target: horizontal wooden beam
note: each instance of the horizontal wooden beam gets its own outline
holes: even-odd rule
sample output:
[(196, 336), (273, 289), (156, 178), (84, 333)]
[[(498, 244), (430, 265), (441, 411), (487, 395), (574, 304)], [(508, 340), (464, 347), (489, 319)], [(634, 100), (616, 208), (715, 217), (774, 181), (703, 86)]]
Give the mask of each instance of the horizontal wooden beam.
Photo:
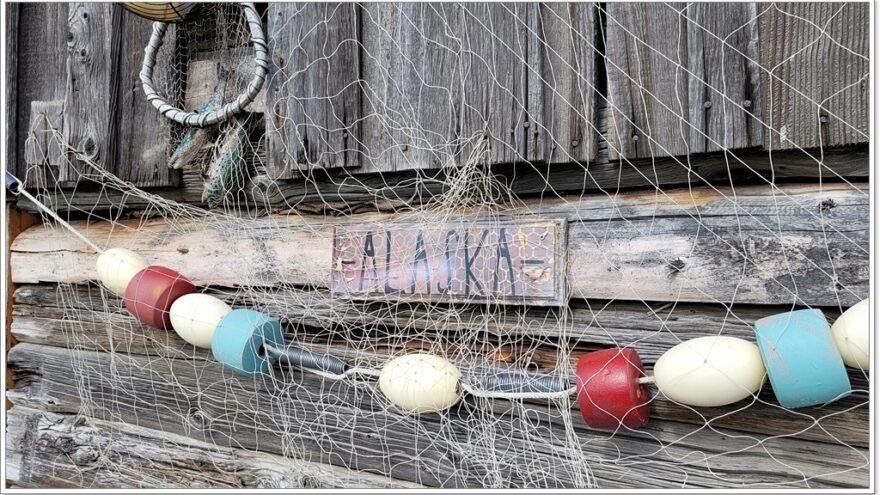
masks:
[[(329, 353), (349, 361), (379, 365), (403, 345), (414, 350), (431, 342), (454, 342), (445, 351), (482, 354), (499, 368), (530, 369), (556, 375), (571, 375), (575, 362), (584, 353), (600, 347), (634, 347), (649, 368), (662, 353), (683, 340), (716, 334), (754, 340), (753, 321), (767, 315), (767, 307), (744, 306), (730, 314), (720, 306), (688, 304), (672, 305), (618, 302), (575, 301), (564, 319), (556, 309), (536, 308), (488, 312), (483, 305), (457, 307), (454, 316), (435, 305), (348, 304), (331, 298), (326, 292), (291, 289), (260, 303), (229, 288), (211, 292), (230, 303), (258, 307), (269, 313), (288, 316), (287, 340), (320, 353)], [(23, 286), (16, 291), (12, 332), (19, 341), (67, 348), (74, 331), (78, 349), (185, 359), (213, 360), (209, 351), (196, 350), (173, 333), (157, 332), (140, 324), (124, 310), (118, 299), (102, 297), (101, 292), (90, 286), (45, 285)], [(813, 441), (867, 447), (869, 442), (868, 382), (864, 374), (853, 372), (851, 378), (856, 394), (822, 408), (801, 408), (795, 412), (778, 407), (768, 384), (755, 404), (746, 401), (726, 407), (691, 409), (678, 405), (657, 393), (652, 402), (653, 419), (703, 425), (709, 419), (714, 427), (768, 435), (788, 435)], [(387, 336), (405, 333), (419, 336), (404, 344)], [(328, 336), (357, 335), (357, 345), (338, 337), (328, 340)], [(558, 358), (563, 352), (571, 355), (568, 360)], [(831, 309), (827, 315), (833, 319), (836, 313)]]
[[(589, 299), (708, 302), (726, 304), (782, 304), (849, 306), (869, 295), (869, 199), (866, 184), (758, 186), (597, 195), (527, 201), (503, 211), (504, 215), (532, 218), (565, 218), (569, 225), (567, 282), (573, 298)], [(75, 226), (100, 245), (124, 247), (138, 251), (152, 262), (175, 268), (200, 285), (275, 286), (282, 284), (328, 288), (332, 269), (332, 242), (334, 225), (375, 225), (377, 229), (392, 228), (396, 221), (434, 223), (450, 214), (440, 209), (420, 213), (350, 215), (340, 218), (305, 215), (284, 215), (250, 220), (206, 213), (204, 218), (182, 218), (171, 225), (163, 220), (86, 223), (74, 222)], [(95, 281), (95, 254), (65, 230), (40, 226), (25, 231), (12, 246), (12, 275), (15, 283)], [(478, 212), (457, 211), (464, 219)]]
[(5, 437), (7, 457), (7, 479), (19, 487), (34, 488), (85, 488), (95, 489), (144, 488), (226, 488), (249, 489), (294, 488), (422, 488), (416, 484), (371, 474), (347, 470), (336, 466), (306, 462), (292, 457), (228, 447), (221, 447), (213, 443), (199, 441), (177, 434), (126, 423), (106, 421), (81, 415), (60, 414), (23, 407), (14, 407), (7, 414), (8, 424)]
[[(718, 428), (657, 421), (638, 431), (601, 432), (585, 428), (580, 421), (570, 421), (567, 403), (556, 404), (561, 408), (515, 402), (468, 399), (445, 414), (403, 415), (387, 405), (374, 386), (359, 382), (325, 382), (315, 375), (278, 371), (270, 378), (247, 379), (228, 373), (219, 363), (82, 351), (22, 343), (13, 348), (8, 359), (16, 375), (16, 388), (9, 393), (15, 405), (73, 413), (83, 409), (82, 397), (87, 397), (90, 414), (212, 442), (280, 454), (296, 452), (306, 461), (328, 463), (434, 486), (455, 487), (491, 485), (493, 479), (509, 487), (553, 486), (557, 488), (586, 486), (593, 480), (604, 488), (661, 488), (739, 486), (865, 487), (868, 483), (868, 450), (833, 444), (822, 445), (822, 456), (816, 454), (815, 443), (792, 438), (745, 434)], [(504, 431), (484, 445), (472, 430), (475, 414), (492, 414), (494, 431)], [(570, 445), (574, 434), (582, 448), (559, 448)], [(70, 370), (89, 370), (72, 381)]]

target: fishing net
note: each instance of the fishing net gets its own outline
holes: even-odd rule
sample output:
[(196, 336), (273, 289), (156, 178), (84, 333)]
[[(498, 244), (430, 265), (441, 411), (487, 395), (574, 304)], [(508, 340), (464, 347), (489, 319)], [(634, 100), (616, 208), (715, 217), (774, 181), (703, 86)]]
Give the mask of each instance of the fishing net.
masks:
[[(49, 181), (35, 193), (102, 247), (125, 247), (181, 272), (209, 295), (281, 318), (287, 343), (342, 359), (354, 368), (378, 372), (387, 359), (419, 351), (443, 356), (460, 368), (463, 385), (478, 391), (486, 377), (508, 372), (548, 375), (574, 387), (576, 359), (586, 352), (611, 347), (637, 349), (648, 370), (669, 347), (698, 336), (733, 336), (754, 342), (754, 320), (796, 308), (820, 308), (831, 319), (868, 294), (868, 177), (840, 175), (825, 157), (834, 150), (805, 136), (826, 125), (866, 142), (867, 130), (850, 107), (869, 76), (868, 42), (853, 42), (847, 23), (867, 22), (866, 7), (848, 4), (809, 8), (782, 4), (722, 6), (741, 20), (734, 25), (712, 24), (700, 4), (656, 4), (650, 11), (609, 4), (556, 5), (412, 4), (271, 5), (259, 7), (272, 65), (260, 97), (223, 123), (203, 128), (168, 123), (168, 163), (183, 175), (174, 194), (143, 189), (119, 179), (83, 154), (47, 119), (32, 131), (31, 151), (40, 157), (52, 152), (44, 142), (81, 165), (76, 188)], [(95, 256), (48, 220), (43, 239), (70, 255), (55, 260), (60, 331), (74, 361), (68, 375), (76, 384), (76, 412), (88, 417), (160, 431), (169, 456), (197, 448), (192, 441), (354, 469), (339, 486), (378, 484), (500, 488), (799, 487), (868, 486), (868, 371), (849, 370), (854, 394), (826, 406), (791, 410), (778, 405), (767, 382), (760, 394), (729, 406), (699, 409), (675, 403), (648, 386), (653, 418), (644, 428), (590, 429), (583, 423), (575, 395), (564, 393), (541, 398), (487, 397), (468, 393), (449, 411), (417, 415), (404, 413), (387, 400), (369, 373), (339, 379), (279, 365), (255, 379), (235, 373), (173, 334), (144, 327), (127, 313), (120, 299), (91, 281)], [(183, 111), (203, 113), (236, 99), (254, 78), (254, 47), (242, 9), (230, 4), (195, 22), (169, 26), (152, 77), (156, 91)], [(482, 280), (500, 279), (501, 289), (475, 286), (461, 270), (430, 272), (418, 255), (394, 260), (392, 290), (353, 299), (332, 290), (334, 235), (349, 232), (356, 262), (367, 232), (375, 232), (375, 252), (385, 252), (385, 232), (454, 230), (463, 236), (473, 224), (473, 244), (487, 225), (486, 251), (498, 254), (474, 268)], [(509, 225), (517, 261), (530, 250), (568, 264), (562, 305), (534, 304), (505, 279), (515, 267), (502, 255), (499, 229)], [(795, 108), (810, 108), (811, 121), (792, 124), (787, 113), (759, 112), (759, 95), (731, 99), (732, 71), (789, 91)], [(131, 486), (172, 487), (179, 478), (144, 471), (141, 452), (104, 452), (101, 468)], [(186, 469), (232, 475), (221, 483), (213, 473), (191, 485), (288, 486), (308, 481), (271, 477), (241, 478), (259, 462), (242, 459), (237, 469), (219, 461)], [(789, 77), (820, 49), (846, 69), (821, 99), (808, 97), (811, 77)], [(799, 29), (798, 45), (784, 61), (756, 52), (758, 27)], [(541, 227), (523, 227), (523, 223), (563, 220), (567, 226), (567, 249), (544, 242)], [(698, 38), (718, 52), (713, 70), (696, 70), (687, 54)], [(733, 142), (728, 127), (765, 136), (769, 149), (757, 165), (754, 143)], [(407, 296), (410, 281), (421, 288), (475, 293), (456, 300)], [(776, 179), (797, 161), (810, 179)], [(672, 19), (659, 41), (645, 25)], [(442, 236), (433, 235), (426, 250), (441, 253)], [(622, 66), (614, 50), (628, 50), (630, 66)], [(125, 428), (107, 426), (106, 435), (127, 436)], [(614, 93), (608, 79), (631, 89)], [(465, 264), (466, 248), (449, 263)], [(664, 122), (648, 117), (657, 111), (671, 117)], [(710, 110), (694, 100), (718, 101)], [(632, 12), (650, 12), (647, 24)], [(345, 80), (352, 67), (360, 77)]]

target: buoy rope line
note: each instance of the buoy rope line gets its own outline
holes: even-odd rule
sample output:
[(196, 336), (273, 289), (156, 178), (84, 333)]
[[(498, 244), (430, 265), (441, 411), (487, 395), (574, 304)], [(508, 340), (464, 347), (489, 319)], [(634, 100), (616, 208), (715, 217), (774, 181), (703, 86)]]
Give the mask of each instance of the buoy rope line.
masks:
[(769, 375), (776, 399), (785, 409), (823, 405), (847, 396), (853, 391), (844, 365), (869, 370), (869, 347), (868, 300), (863, 300), (840, 315), (832, 328), (820, 309), (801, 309), (762, 318), (755, 322), (756, 343), (733, 337), (716, 335), (694, 338), (671, 347), (654, 363), (653, 376), (646, 376), (638, 351), (630, 347), (604, 349), (581, 355), (576, 366), (577, 386), (558, 376), (514, 371), (502, 371), (462, 380), (459, 369), (443, 357), (426, 353), (408, 354), (388, 360), (379, 368), (355, 367), (336, 357), (285, 344), (280, 320), (249, 309), (233, 309), (216, 297), (198, 292), (196, 286), (176, 271), (162, 266), (150, 266), (139, 254), (120, 248), (102, 249), (26, 190), (21, 181), (7, 170), (6, 185), (11, 194), (24, 197), (100, 255), (97, 262), (98, 279), (106, 289), (123, 297), (127, 311), (147, 326), (174, 331), (194, 347), (210, 348), (215, 359), (232, 370), (251, 375), (270, 372), (273, 363), (291, 366), (335, 381), (358, 377), (377, 381), (387, 399), (407, 412), (439, 412), (452, 406), (463, 393), (480, 398), (553, 400), (575, 395), (587, 426), (604, 429), (637, 428), (649, 422), (651, 400), (646, 387), (651, 384), (675, 403), (699, 407), (720, 407), (757, 395)]
[(241, 3), (240, 5), (246, 17), (255, 54), (255, 74), (242, 94), (233, 101), (222, 106), (204, 113), (194, 112), (187, 112), (170, 104), (154, 89), (153, 74), (158, 52), (163, 44), (169, 24), (164, 22), (154, 22), (150, 39), (145, 49), (140, 78), (147, 100), (165, 117), (186, 127), (207, 127), (228, 121), (231, 117), (239, 113), (254, 100), (264, 85), (268, 71), (268, 49), (260, 17), (253, 3)]

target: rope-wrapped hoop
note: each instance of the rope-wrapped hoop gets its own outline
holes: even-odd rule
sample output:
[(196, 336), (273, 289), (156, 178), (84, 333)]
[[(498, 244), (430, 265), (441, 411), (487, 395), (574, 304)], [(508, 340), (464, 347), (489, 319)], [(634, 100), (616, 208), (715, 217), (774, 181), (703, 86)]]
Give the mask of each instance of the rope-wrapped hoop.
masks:
[(151, 37), (145, 51), (140, 77), (147, 100), (166, 118), (188, 127), (207, 127), (226, 121), (231, 117), (241, 112), (243, 108), (252, 102), (260, 91), (265, 81), (268, 69), (268, 50), (260, 18), (253, 3), (241, 3), (240, 5), (246, 16), (255, 52), (255, 75), (243, 93), (233, 101), (224, 105), (220, 108), (203, 113), (186, 112), (168, 103), (153, 87), (153, 72), (157, 54), (164, 41), (165, 34), (168, 28), (168, 23), (154, 22)]

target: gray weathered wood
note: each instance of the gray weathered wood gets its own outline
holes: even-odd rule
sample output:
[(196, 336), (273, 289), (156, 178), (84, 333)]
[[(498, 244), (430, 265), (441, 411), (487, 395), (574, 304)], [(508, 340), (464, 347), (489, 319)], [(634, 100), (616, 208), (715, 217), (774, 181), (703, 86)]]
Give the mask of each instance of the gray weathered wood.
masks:
[(756, 6), (751, 3), (717, 5), (695, 4), (607, 4), (607, 58), (608, 88), (611, 110), (608, 134), (610, 156), (633, 158), (680, 155), (759, 146), (762, 142), (761, 105), (762, 100), (758, 65), (760, 61)]
[(598, 76), (596, 61), (598, 57), (597, 42), (597, 9), (595, 5), (586, 3), (542, 3), (538, 10), (538, 32), (527, 32), (526, 36), (535, 41), (538, 55), (530, 52), (528, 56), (531, 70), (540, 70), (536, 88), (529, 88), (529, 98), (539, 98), (542, 109), (542, 115), (530, 117), (535, 121), (532, 128), (527, 129), (529, 160), (550, 163), (587, 162), (596, 158), (598, 138), (596, 107)]
[[(68, 31), (67, 82), (64, 100), (63, 138), (81, 154), (108, 171), (114, 171), (117, 145), (117, 132), (113, 111), (118, 106), (118, 95), (115, 90), (118, 76), (118, 66), (114, 65), (118, 51), (119, 37), (113, 26), (117, 26), (123, 11), (109, 3), (70, 3), (67, 26)], [(71, 157), (59, 169), (59, 182), (77, 182), (84, 173), (90, 174), (88, 167)]]
[[(529, 87), (538, 87), (538, 74), (530, 68), (529, 50), (537, 33), (537, 5), (522, 3), (465, 3), (457, 6), (460, 10), (461, 62), (462, 83), (460, 123), (461, 152), (459, 162), (464, 163), (476, 158), (481, 163), (506, 163), (527, 161), (528, 147), (542, 104), (539, 98), (529, 99)], [(483, 153), (483, 146), (489, 146)]]
[[(290, 340), (321, 353), (329, 353), (350, 360), (364, 360), (364, 354), (343, 342), (327, 343), (322, 336), (354, 328), (367, 328), (379, 347), (390, 331), (420, 335), (414, 346), (427, 339), (442, 342), (454, 334), (467, 335), (480, 328), (483, 351), (499, 366), (526, 367), (547, 373), (566, 374), (583, 352), (607, 346), (634, 347), (647, 367), (678, 342), (708, 335), (725, 335), (754, 341), (753, 321), (791, 308), (747, 306), (736, 308), (732, 314), (715, 305), (572, 301), (563, 318), (560, 310), (533, 308), (490, 310), (483, 306), (460, 306), (454, 317), (444, 318), (429, 306), (347, 303), (331, 298), (326, 292), (295, 289), (272, 291), (273, 297), (245, 296), (225, 288), (210, 292), (233, 305), (256, 308), (269, 314), (284, 315), (297, 331), (286, 336)], [(68, 347), (74, 342), (78, 349), (188, 359), (212, 360), (209, 351), (195, 350), (173, 333), (165, 334), (143, 326), (126, 313), (120, 301), (91, 286), (24, 285), (16, 290), (11, 331), (18, 342)], [(745, 401), (726, 407), (692, 410), (673, 403), (659, 395), (652, 401), (653, 418), (702, 425), (709, 418), (714, 426), (767, 435), (788, 435), (819, 442), (848, 444), (866, 448), (869, 443), (868, 383), (865, 375), (851, 369), (853, 387), (860, 392), (825, 407), (799, 409), (796, 413), (778, 407), (768, 384), (762, 392), (760, 402), (743, 409)], [(572, 359), (559, 365), (558, 353), (569, 353)], [(835, 309), (824, 308), (830, 322), (839, 314)], [(376, 354), (379, 365), (387, 354)], [(393, 351), (380, 347), (379, 353)]]
[[(328, 463), (434, 486), (483, 486), (493, 475), (510, 487), (552, 486), (558, 488), (584, 486), (587, 465), (601, 487), (768, 486), (775, 483), (815, 487), (845, 487), (868, 485), (868, 450), (828, 444), (816, 455), (815, 444), (797, 439), (744, 434), (716, 428), (700, 428), (672, 422), (656, 421), (636, 432), (601, 432), (585, 429), (580, 421), (572, 421), (566, 429), (568, 411), (554, 413), (547, 407), (501, 401), (466, 401), (442, 416), (429, 413), (407, 420), (371, 391), (373, 384), (338, 382), (328, 384), (311, 374), (276, 372), (277, 383), (232, 376), (217, 363), (95, 353), (19, 343), (8, 354), (17, 387), (8, 393), (17, 406), (44, 408), (54, 412), (75, 412), (82, 406), (79, 389), (69, 378), (71, 369), (89, 370), (79, 382), (90, 399), (88, 409), (97, 419), (111, 418), (201, 440), (275, 453), (290, 452), (292, 447), (307, 461)], [(464, 425), (477, 408), (490, 411), (508, 436), (495, 438), (479, 458), (461, 456), (477, 447), (470, 431)], [(576, 434), (585, 452), (554, 448), (554, 439)], [(528, 452), (525, 464), (515, 463), (510, 456), (501, 464), (492, 452)], [(615, 464), (622, 456), (638, 463), (637, 470)], [(350, 421), (351, 406), (362, 410), (357, 422)], [(700, 451), (699, 459), (688, 458)], [(521, 423), (528, 416), (528, 427)]]
[(682, 3), (609, 3), (606, 7), (606, 67), (608, 82), (609, 122), (606, 136), (611, 159), (685, 155), (689, 152), (687, 139), (688, 129), (687, 115), (688, 79), (685, 70), (669, 60), (675, 61), (682, 66), (687, 67), (687, 27), (685, 19), (679, 13), (686, 5)]
[[(168, 165), (171, 124), (146, 100), (139, 77), (144, 50), (152, 31), (152, 23), (128, 13), (115, 17), (116, 22), (111, 28), (111, 35), (119, 38), (114, 43), (113, 63), (115, 76), (111, 83), (111, 90), (116, 92), (116, 104), (109, 108), (115, 130), (117, 143), (113, 169), (119, 178), (133, 183), (139, 187), (175, 186), (180, 182), (180, 172), (169, 169)], [(176, 47), (176, 30), (172, 28), (166, 34), (159, 58), (165, 65), (156, 68), (157, 78), (171, 70), (166, 61), (172, 58), (171, 53)], [(94, 104), (102, 104), (110, 95), (106, 95)]]
[(6, 37), (5, 41), (6, 51), (4, 55), (4, 66), (6, 70), (4, 75), (5, 87), (5, 108), (4, 123), (6, 131), (5, 151), (6, 169), (12, 173), (17, 173), (18, 159), (16, 145), (16, 124), (18, 109), (17, 97), (18, 93), (18, 53), (19, 47), (18, 43), (21, 5), (17, 3), (9, 3), (5, 8), (5, 29)]
[(456, 164), (458, 150), (457, 142), (461, 109), (461, 70), (459, 59), (461, 44), (458, 27), (459, 9), (456, 5), (440, 3), (367, 3), (362, 6), (361, 22), (362, 58), (364, 77), (362, 84), (362, 130), (364, 171), (396, 171), (412, 169), (433, 169)]
[(15, 407), (8, 411), (5, 440), (7, 452), (7, 480), (23, 487), (42, 488), (134, 489), (139, 488), (227, 488), (250, 489), (293, 488), (420, 488), (416, 484), (349, 470), (330, 465), (309, 463), (293, 458), (200, 442), (184, 436), (134, 425), (74, 415), (63, 415), (22, 407)]
[(869, 119), (869, 4), (856, 3), (795, 3), (762, 5), (760, 33), (764, 71), (762, 71), (765, 114), (768, 124), (775, 130), (765, 133), (764, 146), (773, 149), (827, 147), (868, 141)]
[(688, 97), (687, 104), (688, 110), (689, 150), (693, 153), (755, 147), (763, 144), (763, 99), (760, 83), (760, 51), (758, 31), (757, 5), (751, 2), (721, 4), (691, 3), (686, 8), (687, 36)]
[[(29, 137), (25, 143), (23, 160), (34, 170), (58, 170), (67, 159), (62, 136), (60, 132), (63, 126), (63, 116), (64, 104), (63, 100), (54, 100), (52, 101), (32, 101), (30, 108), (31, 122), (29, 128)], [(45, 187), (52, 186), (51, 182), (40, 184)], [(54, 180), (54, 177), (47, 177), (46, 180)]]
[(361, 90), (358, 36), (358, 6), (353, 4), (306, 3), (286, 4), (270, 4), (267, 14), (268, 36), (271, 62), (266, 96), (268, 157), (267, 169), (271, 177), (292, 177), (297, 170), (318, 167), (356, 167), (359, 163), (359, 128)]
[[(765, 187), (740, 187), (715, 191), (703, 189), (587, 196), (526, 202), (506, 213), (569, 220), (568, 284), (573, 298), (771, 304), (850, 305), (868, 296), (869, 201), (863, 184), (857, 190), (847, 185), (789, 185), (776, 189)], [(188, 278), (201, 284), (270, 286), (279, 282), (326, 287), (330, 281), (333, 227), (338, 224), (385, 225), (393, 221), (435, 222), (446, 214), (427, 212), (416, 214), (365, 214), (336, 218), (301, 215), (249, 221), (245, 230), (237, 220), (179, 221), (173, 227), (160, 221), (91, 224), (87, 230), (80, 221), (74, 224), (99, 243), (143, 251), (149, 261), (173, 267), (186, 267)], [(95, 280), (95, 254), (65, 230), (40, 227), (30, 229), (17, 238), (11, 249), (13, 281), (20, 283)], [(230, 237), (223, 232), (235, 228), (236, 236)], [(264, 266), (278, 267), (268, 273)]]
[[(9, 32), (9, 38), (15, 38), (16, 51), (7, 50), (6, 59), (15, 63), (17, 77), (15, 82), (16, 100), (7, 100), (9, 107), (15, 105), (15, 121), (8, 126), (8, 133), (14, 136), (15, 162), (7, 161), (7, 165), (29, 187), (54, 185), (58, 171), (37, 166), (30, 167), (24, 159), (25, 144), (28, 138), (31, 120), (31, 102), (64, 100), (65, 92), (67, 49), (67, 25), (68, 3), (20, 3), (15, 8), (18, 12), (18, 30)], [(57, 26), (47, 30), (47, 26)]]

